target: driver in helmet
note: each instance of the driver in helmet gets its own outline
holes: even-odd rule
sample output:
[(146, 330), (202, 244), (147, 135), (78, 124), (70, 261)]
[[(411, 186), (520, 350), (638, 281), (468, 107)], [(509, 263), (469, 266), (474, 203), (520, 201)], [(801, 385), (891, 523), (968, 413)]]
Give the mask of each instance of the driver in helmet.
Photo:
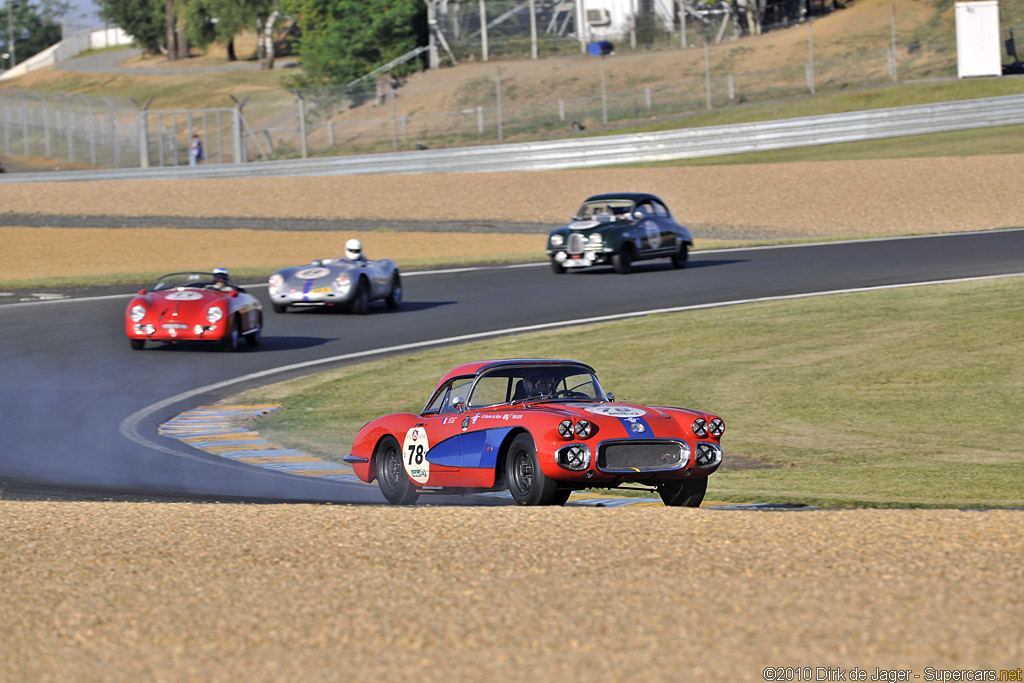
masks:
[(549, 376), (543, 376), (531, 377), (524, 377), (523, 384), (524, 391), (528, 397), (536, 397), (551, 396), (554, 388), (554, 380)]
[(230, 279), (228, 271), (224, 268), (216, 268), (212, 271), (213, 277), (213, 283), (207, 288), (222, 291), (232, 291), (233, 287), (230, 283)]
[(352, 263), (357, 263), (366, 262), (366, 257), (362, 252), (363, 248), (360, 240), (353, 238), (347, 241), (345, 247), (345, 254), (344, 259)]

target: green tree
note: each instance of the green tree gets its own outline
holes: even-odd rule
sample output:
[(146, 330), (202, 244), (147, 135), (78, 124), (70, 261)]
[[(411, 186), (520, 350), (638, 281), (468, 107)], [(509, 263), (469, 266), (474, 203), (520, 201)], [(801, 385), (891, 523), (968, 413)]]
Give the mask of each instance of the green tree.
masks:
[(301, 35), (298, 48), (303, 74), (292, 81), (295, 86), (304, 87), (347, 83), (427, 42), (426, 4), (422, 0), (292, 0), (285, 8), (298, 16)]
[[(11, 66), (14, 61), (21, 62), (60, 41), (62, 37), (60, 18), (70, 10), (70, 3), (57, 0), (42, 0), (38, 3), (27, 0), (7, 0), (0, 8), (0, 54), (8, 54), (8, 60), (0, 63), (5, 68)], [(8, 32), (8, 13), (9, 11), (13, 30), (13, 51)]]
[(274, 0), (190, 0), (186, 6), (184, 16), (187, 27), (187, 33), (190, 43), (203, 48), (214, 42), (226, 45), (229, 60), (235, 61), (233, 39), (244, 30), (255, 30), (258, 26), (273, 10)]
[(136, 42), (150, 53), (157, 54), (166, 41), (166, 17), (165, 0), (98, 0), (101, 15), (106, 19), (116, 24), (134, 38)]

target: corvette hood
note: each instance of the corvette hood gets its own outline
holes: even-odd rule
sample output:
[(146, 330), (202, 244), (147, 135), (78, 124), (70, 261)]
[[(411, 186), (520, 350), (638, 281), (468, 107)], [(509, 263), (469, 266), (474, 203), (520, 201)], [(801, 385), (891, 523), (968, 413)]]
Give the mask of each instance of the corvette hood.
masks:
[(631, 418), (658, 419), (669, 419), (668, 415), (661, 410), (649, 407), (630, 404), (618, 403), (577, 402), (573, 403), (538, 403), (533, 405), (537, 408), (546, 409), (569, 418), (578, 419), (587, 419), (593, 422), (599, 422), (603, 420), (618, 420)]

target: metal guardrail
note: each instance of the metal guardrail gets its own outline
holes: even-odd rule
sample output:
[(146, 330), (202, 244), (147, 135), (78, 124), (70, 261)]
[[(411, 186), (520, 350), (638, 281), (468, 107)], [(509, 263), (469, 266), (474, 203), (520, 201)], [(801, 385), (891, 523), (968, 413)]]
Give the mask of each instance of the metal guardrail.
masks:
[(239, 164), (222, 164), (214, 166), (98, 170), (0, 175), (0, 182), (20, 182), (229, 177), (271, 177), (370, 174), (405, 174), (550, 170), (593, 167), (644, 161), (672, 160), (879, 139), (978, 128), (1024, 124), (1024, 95), (999, 97), (759, 122), (657, 132), (498, 145)]

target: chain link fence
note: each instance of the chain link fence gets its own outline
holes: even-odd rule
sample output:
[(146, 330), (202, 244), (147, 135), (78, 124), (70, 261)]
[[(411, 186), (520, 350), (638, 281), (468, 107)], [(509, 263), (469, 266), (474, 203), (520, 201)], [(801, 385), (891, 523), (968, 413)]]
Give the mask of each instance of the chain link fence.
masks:
[[(388, 73), (340, 87), (300, 90), (283, 99), (277, 94), (238, 101), (230, 108), (152, 111), (132, 100), (0, 89), (0, 151), (11, 156), (44, 157), (100, 167), (169, 166), (189, 164), (189, 140), (197, 134), (203, 143), (206, 164), (406, 150), (565, 136), (584, 129), (660, 117), (676, 117), (735, 105), (900, 81), (955, 77), (957, 66), (955, 39), (926, 42), (890, 43), (889, 47), (766, 70), (722, 72), (712, 67), (706, 42), (690, 50), (704, 50), (703, 68), (684, 81), (609, 92), (605, 86), (604, 72), (614, 73), (616, 59), (601, 57), (601, 71), (589, 88), (594, 95), (537, 101), (519, 101), (513, 89), (503, 87), (497, 64), (494, 79), (480, 79), (478, 105), (450, 111), (401, 113), (395, 99), (401, 84)], [(459, 35), (472, 37), (472, 22), (467, 20)], [(1002, 30), (1005, 38), (1024, 27), (1016, 26)]]

